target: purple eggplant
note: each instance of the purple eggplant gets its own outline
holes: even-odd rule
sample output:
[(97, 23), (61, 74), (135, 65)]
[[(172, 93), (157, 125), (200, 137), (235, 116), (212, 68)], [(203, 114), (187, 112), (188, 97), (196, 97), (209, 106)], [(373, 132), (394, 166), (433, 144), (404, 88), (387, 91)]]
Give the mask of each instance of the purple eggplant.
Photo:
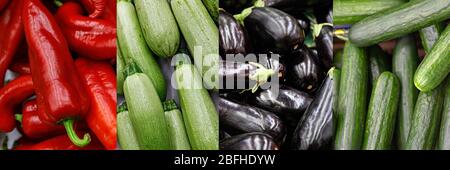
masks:
[(248, 42), (248, 37), (245, 28), (239, 23), (236, 20), (232, 15), (223, 10), (219, 10), (219, 48), (220, 54), (224, 59), (227, 54), (241, 54), (245, 55), (249, 52), (250, 48), (250, 42)]
[(329, 25), (323, 25), (318, 36), (315, 39), (315, 41), (319, 58), (324, 69), (327, 70), (332, 67), (333, 59), (333, 27)]
[(226, 131), (231, 135), (235, 135), (244, 133), (255, 132), (262, 132), (268, 134), (274, 138), (277, 143), (283, 143), (285, 135), (285, 127), (282, 122), (280, 118), (273, 113), (259, 108), (253, 107), (249, 105), (243, 104), (238, 103), (234, 101), (219, 97), (215, 97), (214, 101), (218, 109), (219, 113), (220, 128)]
[(286, 67), (286, 80), (288, 84), (302, 91), (310, 93), (314, 93), (315, 91), (320, 85), (324, 76), (323, 68), (322, 70), (320, 63), (315, 55), (306, 47), (303, 47), (298, 50), (294, 51), (289, 58), (289, 61), (285, 61)]
[(276, 143), (275, 143), (270, 135), (263, 133), (253, 132), (255, 133), (248, 133), (230, 137), (220, 142), (220, 149), (223, 150), (279, 150), (279, 149)]
[(220, 8), (224, 9), (229, 12), (233, 14), (239, 13), (244, 9), (248, 7), (252, 6), (253, 0), (220, 0), (219, 2)]

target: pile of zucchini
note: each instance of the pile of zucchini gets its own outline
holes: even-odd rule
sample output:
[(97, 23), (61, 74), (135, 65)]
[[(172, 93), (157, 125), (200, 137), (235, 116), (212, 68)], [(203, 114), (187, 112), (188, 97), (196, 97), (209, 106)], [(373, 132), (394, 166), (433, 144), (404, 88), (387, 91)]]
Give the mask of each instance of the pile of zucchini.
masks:
[[(291, 149), (328, 149), (332, 147), (334, 130), (333, 113), (333, 104), (336, 100), (340, 70), (332, 68), (333, 49), (332, 0), (221, 0), (218, 20), (219, 24), (219, 51), (221, 58), (219, 69), (219, 78), (224, 80), (218, 96), (213, 98), (219, 113), (220, 131), (220, 149), (227, 150), (268, 150)], [(259, 65), (249, 62), (232, 60), (226, 56), (250, 56), (264, 54), (268, 56), (259, 58)], [(278, 93), (269, 89), (260, 88), (275, 78), (279, 80)], [(240, 88), (234, 79), (258, 83)], [(225, 87), (227, 81), (233, 81), (233, 87)], [(269, 55), (276, 54), (280, 57)]]
[[(200, 46), (204, 49), (193, 56), (194, 60), (202, 59), (208, 54), (218, 54), (218, 29), (216, 24), (218, 12), (218, 0), (133, 0), (118, 0), (117, 5), (118, 44), (119, 48), (117, 60), (118, 84), (118, 97), (122, 104), (118, 111), (118, 135), (120, 148), (126, 150), (218, 150), (218, 114), (209, 93), (203, 86), (201, 73), (188, 60), (189, 51), (193, 51), (195, 46)], [(172, 57), (178, 54), (183, 54), (184, 60), (179, 59), (175, 66), (172, 65)], [(199, 85), (199, 88), (189, 88), (193, 84)], [(172, 76), (177, 78), (172, 80)]]
[(415, 150), (450, 149), (450, 27), (449, 23), (450, 15), (450, 0), (333, 0), (334, 18), (337, 30), (334, 32), (341, 34), (341, 38), (346, 41), (343, 51), (336, 51), (334, 64), (342, 70), (338, 94), (337, 115), (337, 123), (333, 149), (365, 149), (369, 150), (388, 149)]

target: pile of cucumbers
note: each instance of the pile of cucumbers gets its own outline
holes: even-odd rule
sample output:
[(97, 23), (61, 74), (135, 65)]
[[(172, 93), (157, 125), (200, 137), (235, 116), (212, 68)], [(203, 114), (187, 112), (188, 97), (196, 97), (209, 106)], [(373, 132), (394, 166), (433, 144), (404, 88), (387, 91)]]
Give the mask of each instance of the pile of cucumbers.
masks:
[[(218, 0), (213, 0), (132, 0), (118, 0), (117, 5), (118, 45), (119, 49), (117, 60), (118, 90), (119, 100), (124, 100), (118, 110), (118, 117), (117, 124), (120, 149), (134, 150), (218, 150), (218, 114), (209, 93), (203, 86), (201, 74), (194, 65), (182, 60), (175, 65), (171, 65), (173, 56), (178, 54), (189, 55), (189, 51), (193, 53), (194, 47), (200, 46), (203, 50), (193, 56), (194, 60), (201, 59), (210, 54), (218, 54), (218, 29), (215, 23), (218, 15)], [(189, 88), (193, 84), (197, 84), (201, 88)], [(172, 80), (172, 76), (177, 78)]]
[[(227, 150), (269, 150), (292, 149), (296, 150), (313, 149), (332, 149), (334, 129), (333, 110), (340, 71), (332, 67), (333, 51), (332, 0), (221, 0), (219, 14), (219, 51), (221, 58), (218, 77), (224, 79), (223, 86), (231, 84), (224, 83), (231, 80), (234, 84), (233, 88), (220, 89), (218, 97), (213, 98), (219, 112), (220, 132), (220, 149)], [(248, 61), (230, 60), (230, 56), (257, 56), (260, 66)], [(232, 80), (242, 79), (248, 82), (258, 82), (255, 86), (249, 85), (242, 89), (238, 87), (237, 81)], [(262, 88), (265, 84), (275, 88)], [(274, 79), (278, 79), (278, 83), (273, 83)]]
[[(333, 0), (335, 24), (351, 26), (343, 38), (347, 40), (343, 52), (338, 52), (334, 62), (341, 70), (337, 110), (337, 123), (334, 144), (334, 149), (365, 149), (369, 150), (388, 149), (415, 150), (450, 149), (450, 27), (449, 23), (450, 15), (450, 0)], [(395, 42), (395, 48), (391, 51), (385, 49)], [(418, 53), (422, 48), (425, 54), (423, 59)]]

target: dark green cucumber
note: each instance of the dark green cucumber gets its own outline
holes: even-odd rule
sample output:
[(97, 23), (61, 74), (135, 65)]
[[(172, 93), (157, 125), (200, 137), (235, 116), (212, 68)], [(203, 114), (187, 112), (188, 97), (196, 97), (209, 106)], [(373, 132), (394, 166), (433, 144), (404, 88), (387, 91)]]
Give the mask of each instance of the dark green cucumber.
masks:
[(135, 62), (143, 72), (145, 74), (150, 78), (158, 93), (159, 99), (165, 100), (166, 92), (166, 85), (165, 80), (158, 64), (154, 58), (144, 39), (137, 16), (136, 11), (133, 4), (129, 1), (117, 1), (117, 31), (118, 29), (117, 35), (120, 49), (124, 58), (131, 59)]
[(444, 94), (443, 93), (443, 85), (431, 91), (427, 92), (420, 92), (416, 103), (413, 117), (408, 138), (406, 145), (404, 149), (409, 150), (432, 150), (438, 138), (443, 101)]
[(343, 50), (338, 50), (335, 54), (334, 58), (333, 59), (333, 64), (337, 69), (341, 69), (342, 67), (342, 60)]
[(449, 75), (446, 81), (445, 92), (445, 96), (442, 115), (440, 131), (438, 142), (436, 148), (436, 149), (443, 150), (450, 150), (450, 77)]
[(124, 150), (139, 150), (139, 144), (136, 137), (129, 115), (128, 111), (123, 111), (117, 114), (117, 135), (119, 144), (121, 149)]
[(437, 87), (446, 78), (450, 71), (450, 24), (442, 33), (437, 42), (436, 42), (431, 50), (420, 64), (418, 67), (414, 76), (414, 83), (417, 88), (422, 91), (429, 91)]
[(217, 23), (219, 14), (219, 0), (202, 0), (202, 1), (204, 5), (208, 11), (213, 20)]
[(196, 68), (191, 64), (182, 64), (176, 67), (175, 73), (178, 93), (180, 102), (180, 106), (183, 114), (183, 118), (190, 144), (192, 149), (197, 150), (218, 150), (219, 136), (218, 113), (212, 100), (207, 90), (203, 88), (202, 78)]
[(406, 36), (397, 40), (397, 43), (394, 50), (392, 63), (393, 73), (399, 78), (401, 87), (400, 90), (400, 98), (397, 116), (396, 138), (398, 149), (402, 149), (405, 147), (409, 132), (414, 111), (414, 107), (417, 99), (418, 91), (415, 87), (413, 81), (414, 73), (417, 67), (419, 60), (417, 52), (416, 42), (413, 36)]
[(360, 47), (370, 46), (381, 42), (403, 36), (449, 18), (450, 16), (450, 0), (415, 0), (404, 4), (370, 16), (353, 25), (349, 32), (349, 38), (351, 42)]
[(176, 20), (172, 13), (169, 2), (166, 0), (133, 0), (134, 4), (136, 8), (137, 14), (142, 31), (145, 39), (147, 43), (150, 48), (157, 56), (165, 58), (166, 57), (172, 57), (176, 53), (179, 46), (180, 40), (180, 35)]
[(357, 47), (351, 43), (347, 42), (344, 49), (342, 67), (340, 82), (340, 86), (338, 98), (337, 123), (334, 147), (339, 150), (360, 149), (362, 143), (364, 127), (365, 117), (367, 110), (367, 99), (369, 67), (368, 62), (368, 58), (364, 49)]
[(182, 116), (182, 114), (176, 105), (175, 101), (173, 100), (168, 100), (162, 103), (165, 111), (165, 115), (166, 121), (168, 128), (169, 135), (171, 146), (173, 150), (189, 150), (191, 149), (187, 135), (184, 123)]
[(400, 88), (398, 79), (395, 75), (390, 72), (383, 72), (377, 79), (377, 80), (372, 91), (365, 127), (363, 144), (362, 149), (367, 150), (383, 150), (390, 149), (395, 127), (395, 122), (400, 92), (399, 89)]
[(384, 11), (390, 8), (398, 6), (407, 2), (409, 0), (333, 0), (333, 17), (334, 25), (338, 25), (353, 24), (367, 17), (376, 13)]
[(432, 48), (439, 37), (441, 32), (442, 32), (443, 28), (442, 24), (437, 24), (424, 28), (419, 31), (419, 33), (421, 40), (422, 45), (426, 53), (429, 53)]
[(375, 84), (375, 83), (377, 79), (380, 74), (386, 71), (390, 71), (391, 69), (391, 64), (390, 59), (387, 55), (381, 48), (380, 46), (376, 45), (375, 45), (368, 48), (369, 63), (370, 67), (370, 72), (369, 77), (371, 84)]

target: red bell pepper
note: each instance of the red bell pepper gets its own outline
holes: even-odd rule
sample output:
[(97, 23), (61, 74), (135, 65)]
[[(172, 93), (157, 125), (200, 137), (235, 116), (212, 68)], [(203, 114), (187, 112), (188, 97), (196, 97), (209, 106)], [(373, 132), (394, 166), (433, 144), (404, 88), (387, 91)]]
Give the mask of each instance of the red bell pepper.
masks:
[(113, 0), (80, 0), (82, 4), (83, 4), (90, 14), (89, 15), (90, 18), (97, 18), (101, 16), (102, 16), (105, 11), (106, 6), (108, 2)]
[(16, 150), (104, 150), (104, 148), (101, 144), (95, 137), (92, 138), (92, 142), (88, 145), (84, 147), (80, 147), (76, 145), (73, 144), (67, 135), (59, 135), (61, 136), (54, 137), (38, 143), (34, 144), (21, 144), (13, 149)]
[(42, 111), (43, 110), (38, 110), (38, 107), (36, 103), (36, 100), (32, 100), (27, 102), (26, 102), (22, 108), (22, 115), (16, 115), (16, 119), (17, 119), (22, 123), (22, 127), (21, 127), (23, 134), (27, 137), (31, 139), (41, 139), (54, 136), (59, 134), (63, 134), (65, 131), (64, 127), (59, 125), (52, 124), (46, 123), (41, 120), (39, 116), (38, 111)]
[(63, 35), (52, 15), (39, 0), (24, 0), (23, 12), (22, 14), (26, 39), (28, 44), (29, 52), (29, 58), (34, 87), (37, 97), (38, 109), (42, 109), (39, 116), (45, 122), (64, 125), (69, 137), (74, 144), (81, 147), (89, 144), (90, 140), (89, 134), (85, 134), (82, 140), (76, 134), (73, 125), (74, 121), (84, 117), (88, 111), (90, 102), (80, 78), (76, 71), (74, 63)]
[(28, 98), (32, 96), (34, 93), (32, 77), (29, 75), (22, 75), (8, 83), (4, 87), (0, 89), (0, 109), (1, 107), (0, 116), (0, 132), (9, 132), (14, 129), (16, 125), (16, 121), (14, 115), (14, 108), (19, 105)]
[(62, 5), (58, 10), (56, 14), (56, 18), (66, 38), (71, 49), (83, 56), (98, 60), (111, 59), (115, 59), (117, 50), (116, 25), (115, 23), (104, 19), (95, 19), (83, 16), (83, 10), (80, 5), (74, 2), (67, 2)]
[(86, 121), (89, 127), (95, 134), (105, 147), (106, 149), (111, 150), (115, 149), (117, 144), (116, 112), (116, 105), (117, 101), (116, 92), (116, 76), (112, 66), (106, 62), (95, 61), (83, 58), (78, 58), (75, 62), (78, 72), (84, 79), (84, 83), (88, 92), (88, 94), (91, 100), (90, 111), (86, 117)]
[(6, 71), (11, 63), (14, 55), (17, 50), (20, 43), (23, 39), (23, 26), (21, 17), (22, 7), (22, 0), (15, 0), (10, 3), (9, 2), (6, 8), (2, 13), (1, 11), (0, 20), (0, 87), (2, 87), (4, 83), (4, 79)]
[[(116, 13), (117, 15), (116, 8), (116, 0), (105, 0), (106, 2), (103, 14), (98, 17), (99, 18), (109, 20), (114, 22), (115, 24), (116, 22)], [(89, 13), (94, 13), (96, 8), (94, 4), (93, 0), (80, 0), (84, 7), (88, 12)]]
[(20, 45), (18, 49), (18, 50), (13, 58), (12, 64), (10, 64), (9, 69), (10, 70), (21, 75), (24, 74), (31, 74), (31, 71), (29, 66), (28, 55), (28, 47), (25, 40)]
[(31, 70), (29, 64), (30, 63), (24, 62), (14, 62), (14, 63), (10, 65), (9, 69), (12, 71), (21, 75), (27, 74), (31, 74)]
[(7, 5), (9, 1), (10, 0), (0, 0), (0, 11), (1, 13), (3, 9), (6, 5), (7, 7)]

